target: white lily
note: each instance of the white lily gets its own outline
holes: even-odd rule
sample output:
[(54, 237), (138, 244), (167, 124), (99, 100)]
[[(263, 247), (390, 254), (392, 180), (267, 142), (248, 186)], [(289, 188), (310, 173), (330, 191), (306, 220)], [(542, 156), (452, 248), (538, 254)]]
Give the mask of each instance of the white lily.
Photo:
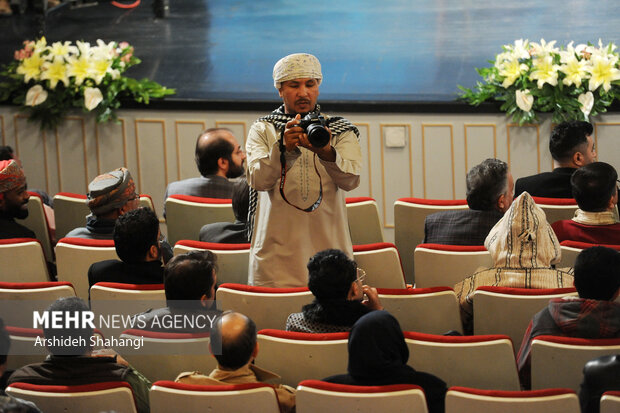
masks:
[(544, 39), (541, 38), (540, 43), (531, 42), (531, 55), (535, 56), (539, 56), (546, 55), (552, 53), (558, 53), (559, 49), (554, 47), (556, 40), (546, 43)]
[(618, 60), (618, 56), (612, 55), (604, 56), (596, 54), (593, 54), (591, 58), (591, 65), (586, 66), (586, 70), (590, 73), (589, 90), (592, 91), (596, 90), (601, 85), (603, 85), (603, 89), (607, 92), (611, 89), (611, 82), (620, 79), (620, 70), (615, 67)]
[(562, 58), (563, 65), (561, 65), (559, 70), (566, 75), (562, 82), (563, 84), (568, 86), (573, 85), (577, 86), (577, 87), (581, 85), (583, 79), (587, 76), (588, 72), (586, 67), (588, 66), (588, 62), (585, 60), (578, 60), (575, 54), (569, 54)]
[(525, 112), (529, 112), (533, 106), (534, 98), (531, 94), (529, 88), (524, 90), (516, 90), (516, 103), (519, 108)]
[(84, 106), (90, 111), (97, 107), (103, 99), (102, 92), (97, 88), (86, 87), (84, 91)]
[(533, 64), (533, 69), (530, 75), (530, 80), (537, 80), (537, 85), (540, 90), (546, 82), (552, 86), (557, 86), (558, 72), (561, 66), (553, 64), (553, 57), (550, 55), (546, 55), (539, 58), (534, 59)]
[(587, 118), (591, 111), (593, 107), (594, 102), (594, 98), (593, 93), (589, 91), (587, 92), (579, 95), (578, 100), (581, 106), (581, 110), (584, 114), (587, 121)]
[(511, 51), (512, 56), (518, 59), (526, 59), (530, 57), (529, 50), (530, 46), (528, 40), (519, 39), (515, 41), (514, 46), (506, 46), (507, 49)]
[(40, 85), (36, 85), (31, 87), (28, 91), (26, 95), (25, 105), (30, 106), (36, 106), (45, 102), (48, 96), (48, 92)]
[(508, 88), (510, 86), (524, 73), (528, 70), (528, 65), (521, 63), (516, 59), (509, 61), (505, 61), (497, 73), (504, 78), (502, 85), (504, 88)]

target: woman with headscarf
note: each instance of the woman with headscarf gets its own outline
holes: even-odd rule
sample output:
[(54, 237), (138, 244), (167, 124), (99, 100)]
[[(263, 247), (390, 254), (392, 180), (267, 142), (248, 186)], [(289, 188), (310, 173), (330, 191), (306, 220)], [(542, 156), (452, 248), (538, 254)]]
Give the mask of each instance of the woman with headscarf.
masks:
[(392, 315), (385, 311), (379, 310), (367, 314), (362, 317), (354, 324), (349, 337), (348, 346), (349, 357), (348, 364), (348, 374), (336, 375), (323, 379), (328, 382), (341, 384), (367, 386), (399, 384), (412, 384), (420, 386), (424, 391), (428, 408), (430, 413), (444, 412), (444, 400), (447, 389), (444, 381), (431, 374), (417, 371), (407, 364), (409, 353), (402, 331), (398, 322)]
[(551, 225), (547, 222), (545, 213), (534, 201), (528, 193), (524, 191), (513, 203), (502, 219), (492, 228), (485, 241), (485, 246), (494, 259), (494, 266), (477, 272), (455, 285), (454, 289), (460, 304), (461, 317), (465, 334), (473, 334), (473, 294), (478, 286), (498, 286), (518, 288), (565, 288), (573, 286), (573, 275), (569, 272), (555, 269), (551, 267), (560, 261), (561, 254), (560, 245)]

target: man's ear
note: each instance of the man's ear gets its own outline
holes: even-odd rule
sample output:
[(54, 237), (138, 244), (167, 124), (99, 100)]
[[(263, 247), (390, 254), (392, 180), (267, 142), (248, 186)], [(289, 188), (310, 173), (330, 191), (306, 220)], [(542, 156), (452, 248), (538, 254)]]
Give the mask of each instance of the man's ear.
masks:
[(218, 159), (218, 167), (219, 169), (225, 171), (223, 172), (227, 172), (229, 167), (229, 161), (226, 159), (222, 157)]
[(354, 298), (359, 296), (359, 288), (360, 288), (357, 282), (355, 281), (353, 281), (347, 295), (347, 300), (351, 300)]
[(584, 162), (584, 158), (583, 154), (579, 151), (576, 151), (573, 155), (573, 163), (579, 167), (581, 167), (585, 165)]
[(158, 246), (154, 244), (153, 246), (152, 244), (147, 253), (147, 259), (154, 259), (158, 258), (159, 252)]
[(255, 345), (254, 349), (252, 353), (251, 358), (254, 359), (257, 357), (259, 350), (259, 345), (258, 340)]

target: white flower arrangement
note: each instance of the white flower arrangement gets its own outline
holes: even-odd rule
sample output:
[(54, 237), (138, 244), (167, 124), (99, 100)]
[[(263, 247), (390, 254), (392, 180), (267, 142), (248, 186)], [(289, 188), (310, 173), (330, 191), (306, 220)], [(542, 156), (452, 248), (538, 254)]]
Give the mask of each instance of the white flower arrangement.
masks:
[(150, 98), (158, 98), (175, 93), (174, 89), (170, 89), (147, 79), (137, 80), (121, 75), (130, 67), (140, 63), (139, 59), (133, 55), (133, 48), (126, 42), (116, 43), (97, 40), (97, 46), (92, 46), (87, 42), (76, 41), (74, 45), (68, 41), (48, 44), (43, 37), (35, 41), (25, 41), (23, 48), (15, 52), (13, 61), (1, 69), (0, 76), (4, 78), (0, 85), (0, 102), (9, 101), (20, 106), (30, 113), (30, 120), (41, 121), (41, 129), (52, 129), (61, 122), (68, 111), (73, 108), (81, 108), (87, 112), (94, 111), (98, 122), (116, 120), (115, 109), (120, 108), (120, 97), (130, 97), (136, 101), (148, 104)]
[(490, 68), (475, 69), (483, 78), (483, 82), (478, 81), (473, 90), (459, 86), (462, 92), (460, 97), (473, 105), (492, 100), (505, 102), (500, 107), (520, 125), (537, 121), (536, 112), (552, 112), (554, 122), (583, 119), (605, 112), (615, 99), (620, 99), (620, 73), (619, 56), (613, 43), (604, 45), (600, 39), (597, 47), (591, 44), (581, 44), (574, 47), (572, 42), (562, 48), (555, 47), (556, 41), (547, 42), (543, 39), (538, 43), (520, 39), (512, 45), (503, 45), (503, 52), (497, 55)]

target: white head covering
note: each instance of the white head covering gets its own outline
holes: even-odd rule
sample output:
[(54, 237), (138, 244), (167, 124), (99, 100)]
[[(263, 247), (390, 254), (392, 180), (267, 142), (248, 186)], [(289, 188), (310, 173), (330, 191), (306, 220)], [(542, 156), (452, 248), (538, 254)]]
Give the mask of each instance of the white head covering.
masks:
[(525, 192), (515, 199), (510, 208), (491, 230), (485, 241), (485, 246), (493, 256), (495, 267), (518, 268), (550, 268), (551, 264), (557, 264), (561, 257), (560, 245), (553, 230), (547, 221), (545, 213), (534, 201), (529, 193)]
[(321, 66), (319, 60), (313, 55), (305, 53), (296, 53), (284, 57), (277, 62), (274, 66), (273, 73), (274, 85), (276, 89), (280, 89), (282, 82), (295, 79), (306, 78), (312, 78), (317, 79), (319, 86), (322, 80)]

